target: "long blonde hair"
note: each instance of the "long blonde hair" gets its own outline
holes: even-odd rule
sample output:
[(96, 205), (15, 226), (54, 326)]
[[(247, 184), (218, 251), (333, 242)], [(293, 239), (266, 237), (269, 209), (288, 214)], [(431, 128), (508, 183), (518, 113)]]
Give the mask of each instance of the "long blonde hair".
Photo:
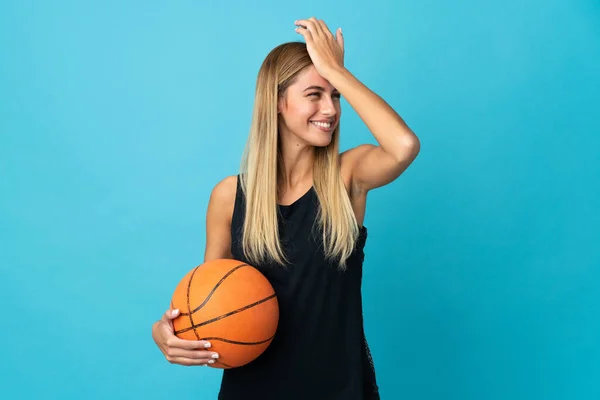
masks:
[[(245, 221), (243, 231), (242, 248), (247, 259), (256, 265), (270, 260), (285, 266), (288, 261), (280, 242), (278, 224), (278, 179), (283, 178), (282, 158), (279, 149), (278, 120), (277, 103), (302, 70), (313, 64), (303, 42), (288, 42), (275, 47), (268, 55), (262, 64), (257, 77), (255, 100), (250, 132), (242, 160), (241, 171), (241, 185), (246, 198)], [(340, 173), (339, 140), (339, 123), (333, 133), (331, 143), (325, 147), (316, 147), (313, 169), (313, 177), (314, 187), (320, 203), (318, 222), (322, 233), (325, 257), (338, 263), (341, 268), (345, 268), (347, 258), (351, 255), (360, 231), (350, 200)]]

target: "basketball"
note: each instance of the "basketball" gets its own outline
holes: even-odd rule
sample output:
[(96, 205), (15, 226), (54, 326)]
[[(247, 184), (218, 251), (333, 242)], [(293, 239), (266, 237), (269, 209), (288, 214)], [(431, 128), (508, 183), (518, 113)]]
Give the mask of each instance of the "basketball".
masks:
[(229, 259), (219, 259), (207, 262), (189, 271), (178, 284), (172, 297), (171, 308), (180, 310), (179, 316), (173, 320), (174, 334), (181, 339), (210, 341), (211, 345), (210, 351), (219, 352), (219, 359), (210, 367), (225, 369), (239, 367), (252, 361), (262, 354), (273, 340), (278, 325), (279, 315), (278, 301), (273, 288), (265, 276), (255, 268), (243, 262)]

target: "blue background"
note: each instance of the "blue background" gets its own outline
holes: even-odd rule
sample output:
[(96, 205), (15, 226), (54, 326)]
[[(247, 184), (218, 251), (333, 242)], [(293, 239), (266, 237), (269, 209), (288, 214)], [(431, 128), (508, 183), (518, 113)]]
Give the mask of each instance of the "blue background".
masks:
[[(310, 0), (300, 2), (262, 1), (255, 2), (145, 1), (2, 1), (0, 8), (0, 296), (2, 302), (0, 368), (2, 397), (12, 395), (27, 399), (76, 398), (215, 399), (222, 372), (206, 368), (174, 366), (166, 362), (151, 338), (151, 324), (161, 316), (180, 277), (203, 260), (205, 212), (211, 188), (223, 177), (236, 173), (250, 122), (256, 74), (265, 55), (280, 42), (303, 39), (294, 32), (294, 20), (317, 15), (333, 29), (342, 26), (346, 41), (346, 67), (393, 106), (421, 138), (421, 155), (396, 183), (370, 193), (365, 225), (369, 228), (364, 287), (366, 330), (374, 357), (383, 399), (600, 399), (600, 258), (599, 241), (600, 169), (600, 7), (598, 1), (363, 1), (325, 2)], [(348, 104), (343, 101), (342, 148), (375, 141)], [(306, 354), (320, 363), (318, 351)]]

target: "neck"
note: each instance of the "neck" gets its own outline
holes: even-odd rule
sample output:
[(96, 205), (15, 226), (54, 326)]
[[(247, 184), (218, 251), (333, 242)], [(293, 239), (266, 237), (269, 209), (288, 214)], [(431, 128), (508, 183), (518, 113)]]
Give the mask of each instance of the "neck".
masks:
[(313, 167), (315, 152), (313, 146), (302, 144), (296, 140), (281, 140), (280, 145), (280, 151), (282, 164), (279, 174), (279, 189), (285, 191), (302, 186), (312, 185), (313, 175)]

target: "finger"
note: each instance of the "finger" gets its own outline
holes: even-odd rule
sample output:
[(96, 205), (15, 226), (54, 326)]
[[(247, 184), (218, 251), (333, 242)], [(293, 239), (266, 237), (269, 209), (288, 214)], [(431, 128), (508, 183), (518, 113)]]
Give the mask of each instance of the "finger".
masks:
[(162, 319), (164, 322), (171, 323), (169, 322), (178, 316), (180, 311), (177, 309), (168, 309), (164, 314)]
[(219, 354), (214, 352), (203, 350), (189, 350), (174, 348), (169, 348), (166, 352), (165, 356), (173, 358), (184, 358), (198, 360), (203, 360), (207, 362), (212, 359), (216, 360), (219, 358)]
[(311, 20), (314, 19), (314, 18), (313, 16), (312, 19), (304, 20), (299, 20), (295, 22), (295, 24), (306, 29), (307, 30), (311, 33), (313, 37), (317, 37), (320, 35), (319, 30), (319, 28), (317, 28), (318, 23), (316, 24), (315, 25), (315, 21)]
[(308, 43), (312, 41), (313, 39), (312, 33), (307, 29), (304, 27), (301, 26), (297, 28), (296, 27), (295, 31), (300, 34), (304, 37), (306, 42)]
[(317, 19), (314, 16), (309, 18), (310, 19), (308, 20), (312, 22), (314, 26), (314, 30), (316, 31), (319, 36), (325, 36), (327, 31), (326, 26), (324, 30), (322, 21)]
[(189, 350), (203, 350), (211, 347), (211, 343), (207, 341), (203, 340), (192, 340), (182, 339), (174, 335), (168, 339), (166, 343), (168, 348), (175, 348)]
[(193, 359), (182, 357), (167, 357), (167, 361), (171, 363), (172, 364), (176, 364), (186, 366), (207, 366), (208, 364), (212, 364), (216, 361), (214, 360), (201, 360)]
[(338, 30), (336, 32), (336, 40), (338, 44), (342, 50), (343, 53), (344, 51), (344, 40), (341, 27), (340, 29), (339, 27)]
[(330, 30), (326, 24), (323, 20), (318, 20), (317, 22), (319, 26), (320, 30), (320, 32), (324, 35), (329, 37), (333, 37), (333, 35)]

